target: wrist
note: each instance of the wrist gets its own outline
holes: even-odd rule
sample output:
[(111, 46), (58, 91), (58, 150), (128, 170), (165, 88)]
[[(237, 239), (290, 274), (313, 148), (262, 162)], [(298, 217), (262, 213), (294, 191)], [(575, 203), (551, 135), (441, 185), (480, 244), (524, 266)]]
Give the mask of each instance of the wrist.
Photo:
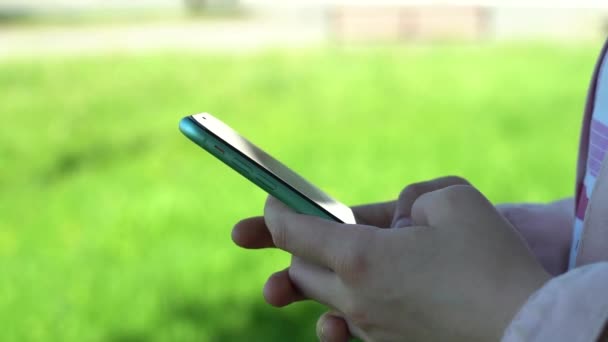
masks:
[(496, 322), (494, 336), (494, 340), (499, 340), (503, 337), (504, 332), (522, 308), (528, 301), (532, 295), (544, 286), (551, 278), (550, 274), (544, 270), (542, 266), (535, 263), (534, 267), (527, 270), (515, 269), (510, 272), (504, 272), (503, 282), (504, 286), (501, 287), (497, 295), (500, 300), (500, 307), (493, 308), (498, 315)]

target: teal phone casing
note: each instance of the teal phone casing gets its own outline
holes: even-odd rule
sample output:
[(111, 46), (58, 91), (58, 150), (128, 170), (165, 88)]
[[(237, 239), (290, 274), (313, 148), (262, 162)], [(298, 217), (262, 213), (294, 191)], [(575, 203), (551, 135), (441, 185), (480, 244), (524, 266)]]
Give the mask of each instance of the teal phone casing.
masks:
[(266, 192), (278, 199), (295, 211), (302, 214), (311, 215), (343, 223), (341, 220), (327, 212), (325, 210), (274, 175), (248, 158), (233, 147), (227, 144), (196, 123), (190, 117), (186, 117), (180, 120), (179, 127), (180, 131), (193, 142), (251, 181)]

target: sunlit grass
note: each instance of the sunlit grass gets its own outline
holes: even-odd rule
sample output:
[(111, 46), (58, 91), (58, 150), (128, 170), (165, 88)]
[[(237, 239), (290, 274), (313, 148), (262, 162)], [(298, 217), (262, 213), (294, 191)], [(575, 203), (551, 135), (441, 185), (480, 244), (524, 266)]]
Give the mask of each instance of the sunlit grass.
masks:
[(586, 89), (597, 49), (498, 45), (301, 51), (238, 56), (181, 54), (7, 61), (0, 63), (0, 214), (0, 318), (3, 328), (3, 340), (80, 341), (208, 340), (309, 341), (314, 337), (314, 321), (321, 308), (302, 303), (286, 311), (269, 308), (263, 302), (260, 290), (267, 275), (288, 265), (288, 257), (276, 251), (243, 251), (231, 245), (230, 228), (239, 218), (261, 214), (265, 194), (185, 139), (177, 130), (178, 118), (199, 111), (212, 112), (343, 202), (353, 204), (394, 198), (405, 184), (447, 174), (458, 174), (468, 178), (494, 201), (545, 201), (572, 194), (578, 132)]

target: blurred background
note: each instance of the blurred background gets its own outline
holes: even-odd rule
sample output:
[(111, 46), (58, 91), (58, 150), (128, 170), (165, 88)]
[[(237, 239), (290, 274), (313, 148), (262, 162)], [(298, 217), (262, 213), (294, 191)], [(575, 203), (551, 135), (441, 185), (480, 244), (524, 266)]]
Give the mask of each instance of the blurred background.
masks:
[(176, 127), (181, 116), (204, 111), (211, 112), (344, 203), (356, 204), (394, 199), (406, 184), (449, 174), (465, 176), (493, 201), (551, 201), (573, 193), (578, 134), (588, 82), (597, 56), (608, 31), (608, 6), (598, 1), (297, 1), (211, 0), (0, 0), (0, 319), (4, 341), (314, 341), (314, 324), (323, 307), (303, 302), (284, 309), (270, 308), (262, 299), (261, 290), (267, 275), (288, 265), (288, 256), (273, 250), (244, 251), (231, 244), (230, 229), (237, 220), (262, 213), (265, 194), (184, 138)]

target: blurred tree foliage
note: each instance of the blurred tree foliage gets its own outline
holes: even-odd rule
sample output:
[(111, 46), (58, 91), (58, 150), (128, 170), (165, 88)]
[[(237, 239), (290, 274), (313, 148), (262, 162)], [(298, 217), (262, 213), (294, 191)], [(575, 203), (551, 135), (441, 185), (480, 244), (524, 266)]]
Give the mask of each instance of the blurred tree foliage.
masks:
[(189, 13), (196, 15), (209, 12), (231, 12), (236, 10), (238, 6), (239, 2), (238, 0), (184, 0), (187, 9)]

